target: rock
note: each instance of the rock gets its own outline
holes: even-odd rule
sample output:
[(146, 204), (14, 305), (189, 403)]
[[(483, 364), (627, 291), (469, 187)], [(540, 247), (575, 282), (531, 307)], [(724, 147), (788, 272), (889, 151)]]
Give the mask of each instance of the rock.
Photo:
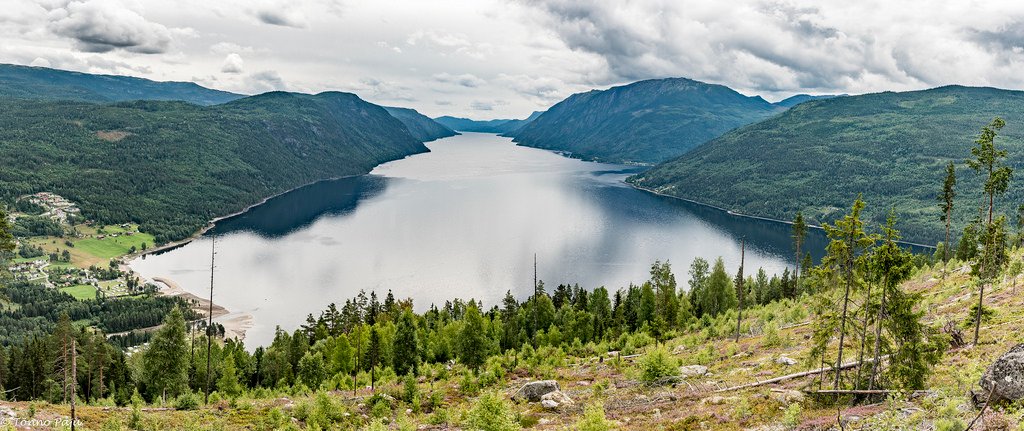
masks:
[(672, 354), (674, 355), (678, 355), (682, 354), (686, 352), (686, 348), (682, 345), (678, 345), (672, 350)]
[(973, 393), (975, 403), (984, 403), (989, 397), (989, 391), (992, 391), (991, 398), (992, 402), (1005, 401), (1016, 401), (1024, 398), (1024, 344), (1018, 344), (994, 361), (985, 372), (978, 383), (982, 391)]
[(525, 401), (530, 402), (539, 402), (545, 394), (556, 391), (560, 391), (560, 388), (556, 380), (544, 380), (542, 381), (535, 381), (524, 384), (512, 397), (513, 400), (521, 402)]
[(542, 407), (546, 409), (553, 410), (558, 408), (559, 404), (556, 402), (552, 400), (542, 400), (541, 403)]
[(553, 401), (558, 406), (566, 406), (573, 405), (574, 401), (564, 393), (559, 390), (557, 390), (543, 395), (541, 398), (542, 403), (545, 401)]
[(704, 399), (701, 401), (705, 404), (712, 405), (718, 405), (725, 404), (727, 400), (726, 398), (721, 396), (716, 395)]
[(679, 368), (680, 374), (683, 378), (686, 378), (706, 375), (708, 373), (708, 369), (706, 366), (698, 365), (688, 365), (686, 366), (682, 366)]
[(785, 405), (789, 405), (795, 403), (799, 403), (804, 401), (805, 397), (804, 393), (800, 391), (794, 390), (772, 390), (772, 397), (777, 401)]
[(541, 418), (538, 422), (539, 425), (547, 425), (551, 423), (552, 422), (550, 419), (546, 418)]
[(799, 362), (785, 355), (780, 355), (776, 360), (775, 362), (782, 365), (786, 366), (790, 366), (795, 365)]
[(576, 383), (579, 386), (583, 386), (585, 387), (590, 386), (591, 383), (588, 381), (580, 381)]

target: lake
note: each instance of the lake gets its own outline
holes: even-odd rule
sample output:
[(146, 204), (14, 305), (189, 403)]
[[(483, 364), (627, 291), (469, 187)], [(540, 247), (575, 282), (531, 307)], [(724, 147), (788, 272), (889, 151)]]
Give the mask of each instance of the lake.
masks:
[[(245, 338), (249, 346), (270, 344), (276, 324), (291, 331), (332, 302), (340, 304), (361, 290), (376, 291), (382, 300), (390, 288), (397, 298), (412, 298), (418, 311), (455, 297), (480, 299), (486, 307), (496, 305), (508, 290), (522, 300), (532, 292), (534, 253), (539, 277), (550, 290), (559, 283), (577, 283), (588, 288), (603, 286), (613, 289), (645, 281), (654, 260), (670, 260), (680, 285), (685, 286), (689, 264), (698, 256), (711, 260), (722, 255), (731, 274), (739, 266), (741, 237), (746, 241), (746, 272), (763, 267), (770, 273), (779, 273), (793, 260), (789, 226), (781, 223), (735, 216), (720, 210), (637, 190), (622, 182), (638, 168), (580, 161), (542, 150), (517, 146), (510, 139), (488, 134), (469, 133), (428, 143), (431, 152), (380, 165), (369, 175), (322, 182), (281, 195), (241, 215), (221, 221), (203, 237), (184, 246), (131, 262), (131, 267), (146, 278), (168, 277), (188, 291), (203, 297), (209, 295), (210, 235), (217, 235), (215, 302), (236, 313), (249, 313), (254, 321)], [(825, 247), (822, 233), (810, 231), (808, 248), (818, 254)]]

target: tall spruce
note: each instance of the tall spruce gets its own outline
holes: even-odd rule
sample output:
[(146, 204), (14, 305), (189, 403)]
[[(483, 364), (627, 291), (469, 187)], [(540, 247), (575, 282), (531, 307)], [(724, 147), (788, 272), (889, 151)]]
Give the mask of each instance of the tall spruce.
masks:
[(143, 358), (143, 371), (145, 380), (153, 398), (167, 396), (173, 397), (187, 390), (188, 372), (188, 349), (185, 332), (185, 322), (182, 312), (178, 307), (174, 307), (166, 317), (163, 325), (152, 338)]
[(948, 251), (951, 246), (951, 234), (952, 212), (954, 208), (954, 200), (956, 193), (955, 189), (956, 183), (956, 174), (954, 162), (950, 161), (946, 166), (946, 176), (944, 180), (942, 193), (938, 196), (939, 204), (941, 211), (940, 220), (945, 224), (945, 240), (943, 244), (943, 276), (945, 276), (945, 262), (949, 260)]
[(419, 345), (415, 317), (410, 309), (404, 309), (399, 316), (396, 327), (396, 331), (393, 343), (393, 369), (397, 375), (402, 376), (410, 373), (414, 375), (417, 373), (419, 364)]
[(984, 176), (985, 181), (983, 187), (984, 195), (987, 201), (987, 218), (985, 240), (983, 247), (983, 253), (977, 266), (976, 274), (979, 278), (979, 290), (975, 321), (975, 330), (973, 344), (977, 345), (980, 333), (980, 325), (984, 302), (984, 295), (985, 285), (998, 273), (993, 266), (996, 251), (990, 241), (995, 239), (997, 232), (994, 225), (994, 214), (995, 198), (1002, 195), (1007, 191), (1012, 175), (1012, 168), (1003, 164), (1008, 152), (997, 148), (995, 140), (999, 132), (1005, 125), (1005, 121), (997, 116), (989, 125), (984, 126), (971, 151), (972, 158), (966, 161), (969, 167)]

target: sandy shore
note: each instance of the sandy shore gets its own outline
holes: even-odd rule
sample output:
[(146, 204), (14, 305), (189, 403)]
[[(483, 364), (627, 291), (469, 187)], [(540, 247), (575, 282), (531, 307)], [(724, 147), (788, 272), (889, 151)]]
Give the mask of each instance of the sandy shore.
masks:
[[(251, 314), (242, 312), (231, 312), (222, 306), (213, 303), (212, 308), (212, 313), (214, 321), (224, 326), (225, 332), (225, 338), (236, 338), (243, 341), (246, 331), (254, 325), (254, 318)], [(166, 277), (153, 277), (151, 280), (158, 285), (162, 285), (160, 293), (170, 296), (178, 296), (183, 298), (193, 305), (192, 309), (204, 316), (208, 316), (210, 309), (210, 302), (207, 298), (203, 298), (188, 292), (183, 289), (174, 281)]]

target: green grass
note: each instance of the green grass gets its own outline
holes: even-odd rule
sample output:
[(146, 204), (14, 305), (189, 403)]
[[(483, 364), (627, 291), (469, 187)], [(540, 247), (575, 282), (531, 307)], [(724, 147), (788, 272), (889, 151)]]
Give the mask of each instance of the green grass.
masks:
[[(108, 236), (102, 239), (94, 238), (89, 238), (76, 241), (74, 249), (81, 251), (102, 259), (108, 259), (120, 256), (129, 253), (133, 246), (137, 249), (141, 249), (144, 243), (150, 246), (154, 244), (154, 239), (153, 235), (142, 233), (135, 233), (134, 235), (128, 236), (124, 235), (116, 237)], [(108, 227), (103, 229), (109, 233), (119, 233), (124, 231), (119, 228), (115, 229)]]
[(82, 300), (94, 299), (96, 290), (94, 286), (88, 285), (77, 285), (58, 289), (61, 291), (69, 294), (75, 298), (75, 299)]

